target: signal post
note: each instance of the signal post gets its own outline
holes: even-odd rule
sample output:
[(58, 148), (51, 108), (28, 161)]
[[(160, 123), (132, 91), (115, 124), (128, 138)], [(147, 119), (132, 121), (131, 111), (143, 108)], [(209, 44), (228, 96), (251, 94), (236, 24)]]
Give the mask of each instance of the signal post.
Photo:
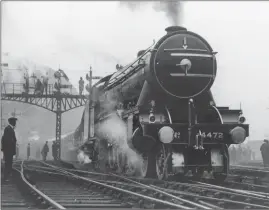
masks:
[(89, 103), (89, 118), (88, 120), (89, 124), (88, 140), (94, 138), (95, 134), (94, 133), (94, 114), (95, 98), (95, 92), (92, 87), (92, 80), (95, 79), (102, 79), (102, 77), (100, 76), (92, 76), (92, 67), (90, 67), (89, 75), (89, 77), (87, 73), (86, 78), (89, 82), (87, 90), (88, 90), (89, 94), (89, 99), (88, 97)]

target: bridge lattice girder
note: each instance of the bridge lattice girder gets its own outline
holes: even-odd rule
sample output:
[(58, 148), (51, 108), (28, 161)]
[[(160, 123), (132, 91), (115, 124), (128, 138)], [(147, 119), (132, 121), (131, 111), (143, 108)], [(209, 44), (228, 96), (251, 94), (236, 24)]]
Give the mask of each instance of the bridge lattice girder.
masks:
[[(55, 113), (59, 112), (63, 113), (72, 109), (83, 106), (86, 104), (87, 99), (85, 96), (75, 95), (71, 95), (57, 94), (57, 93), (53, 95), (43, 95), (39, 96), (32, 94), (2, 94), (1, 100), (6, 100), (19, 102), (26, 103), (40, 107), (46, 109)], [(59, 104), (57, 107), (57, 100), (59, 100), (61, 105), (59, 110)]]
[[(43, 95), (40, 91), (37, 95), (33, 87), (29, 87), (28, 92), (25, 92), (25, 84), (19, 83), (1, 83), (1, 99), (4, 100), (26, 103), (40, 107), (56, 113), (56, 141), (59, 142), (60, 148), (61, 146), (61, 114), (72, 109), (80, 107), (85, 105), (87, 101), (87, 97), (83, 95), (78, 95), (72, 86), (68, 85), (63, 87), (66, 91), (63, 93), (59, 91), (55, 91), (53, 84), (49, 84), (47, 90)], [(61, 153), (60, 155), (61, 148), (57, 157), (61, 158)]]

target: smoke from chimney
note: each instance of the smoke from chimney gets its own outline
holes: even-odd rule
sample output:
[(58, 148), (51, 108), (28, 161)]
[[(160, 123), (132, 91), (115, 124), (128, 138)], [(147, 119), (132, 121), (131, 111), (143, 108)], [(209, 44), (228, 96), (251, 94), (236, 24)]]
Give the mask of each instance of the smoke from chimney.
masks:
[[(172, 25), (179, 25), (180, 22), (182, 17), (180, 17), (182, 11), (182, 5), (181, 1), (177, 0), (164, 0), (166, 1), (161, 1), (151, 2), (149, 3), (153, 4), (153, 9), (157, 12), (165, 12), (165, 13), (169, 20)], [(142, 6), (150, 2), (134, 1), (123, 1), (119, 3), (121, 4), (119, 5), (125, 6), (131, 10), (131, 11), (135, 11), (137, 10)]]

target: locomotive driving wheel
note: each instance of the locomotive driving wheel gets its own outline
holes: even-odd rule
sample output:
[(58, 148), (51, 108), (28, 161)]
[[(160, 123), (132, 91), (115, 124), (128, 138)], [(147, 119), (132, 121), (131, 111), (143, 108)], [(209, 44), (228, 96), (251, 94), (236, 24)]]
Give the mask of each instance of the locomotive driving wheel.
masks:
[(156, 155), (156, 171), (157, 177), (159, 180), (163, 180), (163, 179), (167, 178), (168, 173), (167, 170), (167, 161), (165, 161), (167, 157), (167, 154), (164, 144), (161, 144), (158, 149)]

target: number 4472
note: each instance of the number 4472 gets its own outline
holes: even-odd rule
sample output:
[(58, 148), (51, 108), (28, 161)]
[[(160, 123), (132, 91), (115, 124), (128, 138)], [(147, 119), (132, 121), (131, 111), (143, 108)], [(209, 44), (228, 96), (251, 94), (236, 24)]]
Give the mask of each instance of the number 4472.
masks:
[(205, 133), (207, 132), (203, 132), (202, 131), (201, 136), (205, 138), (216, 139), (223, 139), (223, 133), (221, 132), (211, 132)]

